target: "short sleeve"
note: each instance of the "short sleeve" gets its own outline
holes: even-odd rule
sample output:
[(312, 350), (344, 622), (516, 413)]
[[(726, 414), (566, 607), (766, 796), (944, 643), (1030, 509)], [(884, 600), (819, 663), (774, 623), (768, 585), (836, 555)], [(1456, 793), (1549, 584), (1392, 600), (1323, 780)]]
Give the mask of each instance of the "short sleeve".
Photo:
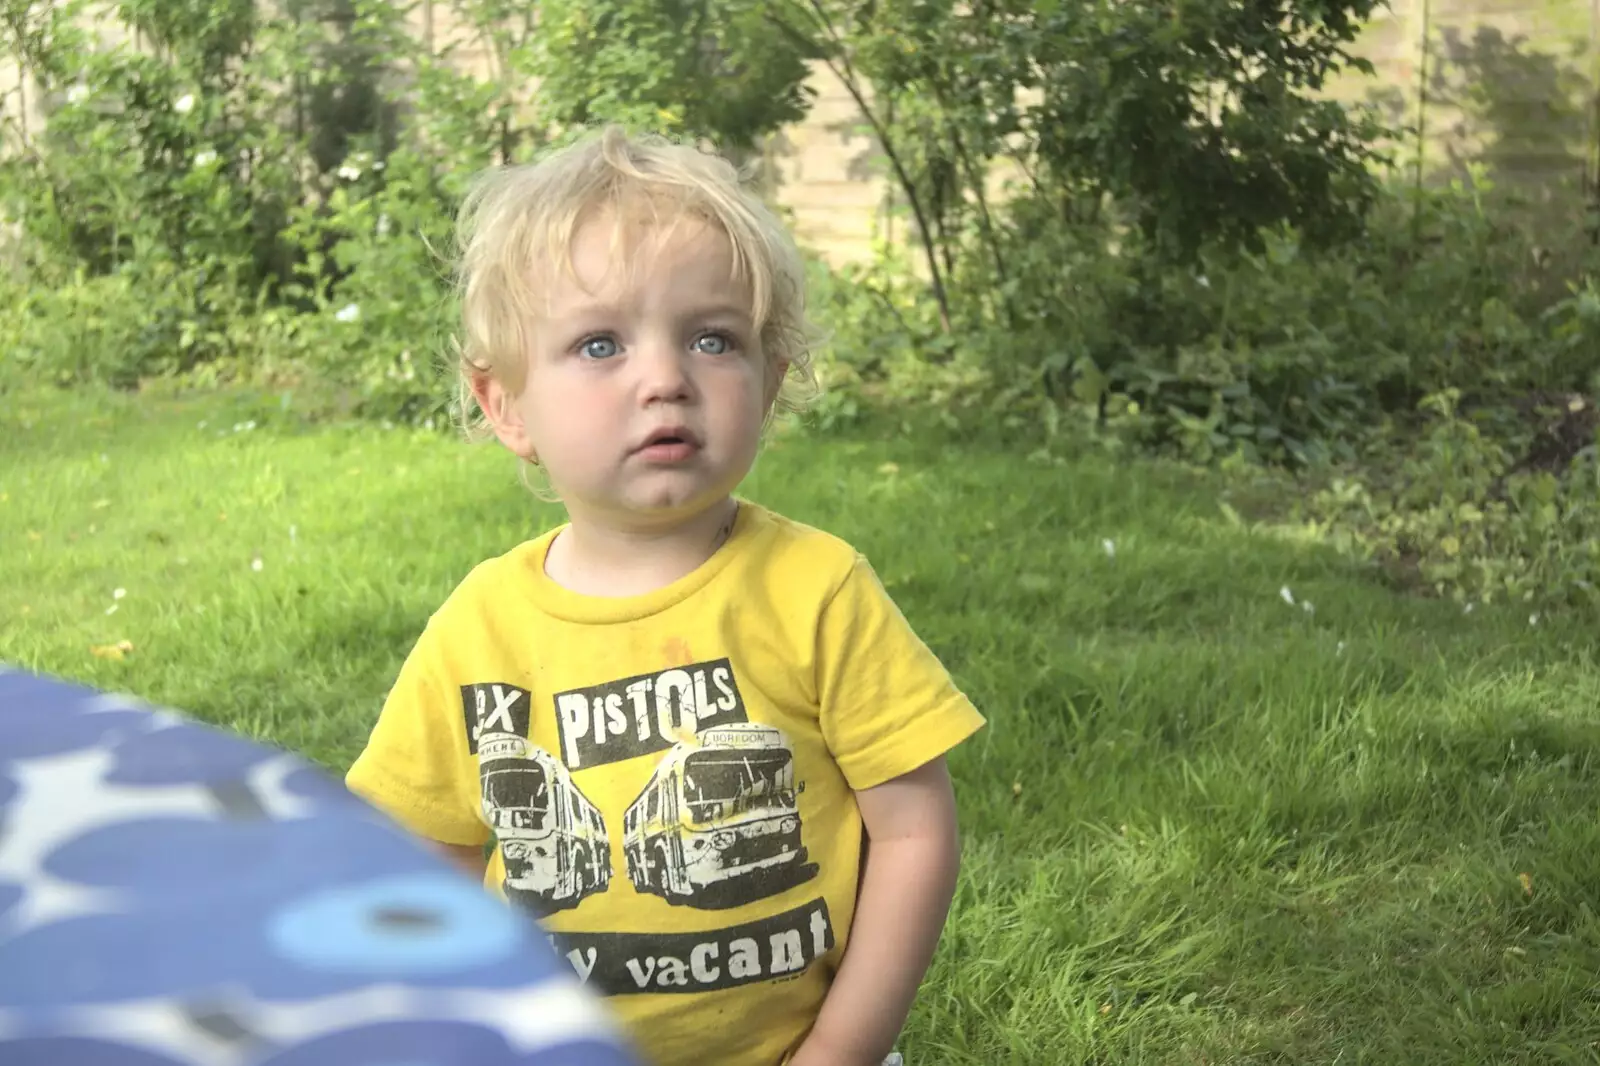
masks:
[(866, 560), (858, 555), (850, 573), (823, 609), (818, 628), (817, 684), (822, 734), (852, 790), (861, 791), (910, 772), (944, 754), (978, 731), (986, 722), (964, 693), (960, 691), (936, 656), (915, 633)]
[(346, 786), (417, 835), (446, 844), (481, 845), (491, 835), (481, 818), (475, 760), (469, 750), (461, 693), (442, 680), (445, 673), (431, 626), (409, 654), (382, 708), (367, 745), (347, 773)]

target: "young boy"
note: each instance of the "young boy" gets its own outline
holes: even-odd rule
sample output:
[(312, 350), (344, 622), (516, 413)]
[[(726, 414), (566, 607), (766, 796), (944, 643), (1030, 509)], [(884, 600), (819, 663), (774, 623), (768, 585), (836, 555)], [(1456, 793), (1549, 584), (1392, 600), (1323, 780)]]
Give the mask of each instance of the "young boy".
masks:
[(723, 161), (694, 149), (608, 129), (533, 165), (494, 170), (471, 193), (461, 215), (462, 387), (496, 439), (546, 475), (570, 522), (476, 567), (433, 616), (404, 664), (348, 785), (413, 831), (440, 845), (512, 902), (531, 909), (588, 985), (600, 991), (654, 1066), (878, 1066), (891, 1051), (934, 950), (953, 893), (958, 861), (956, 815), (944, 755), (984, 722), (897, 610), (866, 561), (846, 543), (735, 496), (774, 408), (796, 409), (795, 390), (811, 382), (801, 258), (781, 225)]

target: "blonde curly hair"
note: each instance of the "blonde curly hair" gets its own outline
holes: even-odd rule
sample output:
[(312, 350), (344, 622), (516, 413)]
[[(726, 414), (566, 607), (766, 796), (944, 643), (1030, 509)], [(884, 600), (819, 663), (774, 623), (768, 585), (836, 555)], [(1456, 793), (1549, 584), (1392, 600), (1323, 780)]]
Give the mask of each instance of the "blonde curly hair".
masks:
[(598, 213), (618, 220), (645, 212), (652, 222), (698, 221), (716, 226), (730, 241), (736, 273), (749, 284), (753, 298), (752, 317), (770, 368), (786, 362), (788, 369), (771, 413), (797, 413), (806, 409), (819, 391), (811, 356), (820, 335), (807, 315), (804, 259), (783, 223), (751, 188), (748, 178), (723, 158), (657, 135), (632, 135), (615, 125), (589, 132), (534, 163), (494, 168), (478, 176), (463, 202), (457, 221), (454, 271), (461, 318), (455, 345), (456, 413), (469, 440), (483, 440), (493, 435), (471, 392), (472, 381), (488, 374), (514, 396), (525, 388), (530, 331), (548, 307), (536, 281), (558, 263), (572, 270), (570, 249), (577, 229)]

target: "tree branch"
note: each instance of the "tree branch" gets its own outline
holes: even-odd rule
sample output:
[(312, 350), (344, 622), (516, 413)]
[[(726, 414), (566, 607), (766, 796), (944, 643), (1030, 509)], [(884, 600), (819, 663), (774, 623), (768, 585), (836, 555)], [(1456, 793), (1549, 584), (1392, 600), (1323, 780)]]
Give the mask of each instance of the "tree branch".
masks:
[[(854, 68), (849, 59), (847, 47), (818, 0), (808, 0), (820, 25), (839, 56), (838, 65), (830, 55), (824, 55), (823, 61), (845, 87), (874, 132), (906, 194), (919, 228), (919, 232), (943, 331), (950, 334), (952, 325), (948, 298), (934, 243), (934, 235), (916, 187), (905, 167), (888, 131), (866, 100)], [(770, 11), (765, 16), (783, 31), (803, 43), (807, 38)]]

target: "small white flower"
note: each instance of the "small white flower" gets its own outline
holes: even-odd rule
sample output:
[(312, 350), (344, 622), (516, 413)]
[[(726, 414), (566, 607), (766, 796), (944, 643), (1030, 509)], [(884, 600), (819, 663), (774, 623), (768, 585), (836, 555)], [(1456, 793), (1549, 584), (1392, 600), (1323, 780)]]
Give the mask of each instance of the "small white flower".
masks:
[(352, 303), (347, 305), (338, 311), (334, 316), (336, 320), (342, 323), (348, 323), (357, 321), (360, 316), (360, 307), (356, 304)]
[(104, 611), (107, 616), (115, 613), (119, 609), (119, 605), (114, 603)]
[(1301, 606), (1304, 611), (1309, 614), (1314, 614), (1315, 607), (1311, 601), (1301, 601)]
[(257, 426), (256, 420), (250, 420), (244, 423), (244, 430), (249, 431), (254, 430)]
[(292, 544), (296, 543), (297, 533), (297, 527), (292, 524), (289, 527), (289, 538)]
[(202, 430), (206, 428), (208, 424), (208, 420), (203, 420), (198, 423), (197, 428), (198, 429)]
[(1116, 547), (1115, 542), (1111, 539), (1107, 538), (1102, 540), (1102, 547), (1108, 558), (1115, 558), (1116, 552)]
[(1209, 288), (1210, 284), (1208, 277), (1204, 275), (1199, 275), (1197, 279), (1198, 282), (1202, 287)]
[(428, 431), (432, 432), (435, 428), (435, 424), (434, 419), (430, 416), (424, 420), (424, 428)]
[(194, 166), (202, 168), (207, 167), (214, 163), (217, 158), (217, 154), (214, 150), (206, 149), (196, 154), (194, 161)]
[(1338, 641), (1336, 648), (1336, 655), (1342, 654), (1346, 647), (1346, 641)]
[(361, 176), (362, 172), (359, 167), (347, 163), (340, 166), (336, 173), (342, 179), (349, 181), (353, 181), (358, 180)]
[(233, 425), (232, 430), (235, 434), (241, 432), (245, 429), (245, 424), (242, 422), (238, 422)]
[(90, 93), (88, 87), (80, 83), (73, 86), (68, 92), (66, 97), (68, 102), (75, 105), (81, 103), (89, 97)]
[(263, 561), (259, 556), (252, 559), (251, 569), (256, 572), (261, 572), (264, 567)]
[(126, 595), (126, 590), (120, 587), (113, 590), (112, 596), (114, 600), (122, 600)]
[(380, 171), (384, 170), (386, 165), (384, 161), (380, 160), (373, 163), (371, 169), (374, 171)]
[(376, 230), (378, 237), (387, 236), (390, 231), (390, 220), (388, 214), (380, 214), (376, 224)]
[(1475, 607), (1475, 604), (1471, 602), (1467, 602), (1463, 607), (1463, 613), (1468, 614), (1472, 613)]
[(1279, 596), (1284, 602), (1290, 606), (1294, 606), (1296, 602), (1292, 593), (1289, 587), (1287, 585), (1280, 587)]
[(1528, 623), (1531, 627), (1537, 625), (1539, 618), (1539, 614), (1535, 612), (1529, 615)]
[(174, 110), (179, 114), (188, 114), (194, 109), (195, 101), (193, 94), (185, 94), (176, 101), (174, 105)]

